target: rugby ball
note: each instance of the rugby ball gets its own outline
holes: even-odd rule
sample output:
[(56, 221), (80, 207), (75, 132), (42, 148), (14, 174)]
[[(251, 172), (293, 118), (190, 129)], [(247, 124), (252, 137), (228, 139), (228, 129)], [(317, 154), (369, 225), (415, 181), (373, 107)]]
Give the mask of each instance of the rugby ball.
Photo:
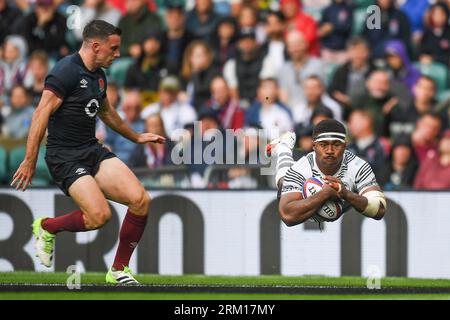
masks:
[[(341, 201), (328, 200), (315, 214), (325, 221), (333, 221), (337, 220), (340, 216), (342, 212), (343, 206)], [(324, 183), (322, 179), (318, 177), (311, 177), (304, 182), (302, 193), (304, 198), (314, 195), (322, 189)]]

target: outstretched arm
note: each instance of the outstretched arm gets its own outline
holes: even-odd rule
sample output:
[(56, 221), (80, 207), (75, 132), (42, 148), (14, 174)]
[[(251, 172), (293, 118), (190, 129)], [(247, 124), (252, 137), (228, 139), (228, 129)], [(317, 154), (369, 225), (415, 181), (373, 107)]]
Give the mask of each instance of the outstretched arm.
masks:
[(157, 143), (164, 143), (166, 139), (164, 137), (151, 133), (137, 133), (130, 128), (120, 117), (115, 109), (112, 107), (107, 98), (104, 98), (102, 104), (102, 106), (98, 114), (100, 118), (106, 125), (126, 138), (136, 143), (142, 144), (150, 142)]
[(328, 185), (324, 184), (322, 190), (311, 196), (305, 199), (302, 196), (301, 192), (292, 192), (282, 195), (279, 205), (279, 210), (281, 218), (287, 226), (293, 226), (302, 223), (312, 217), (323, 204), (329, 199), (337, 196), (337, 191)]
[(32, 183), (32, 178), (34, 174), (39, 150), (39, 146), (43, 138), (47, 128), (50, 115), (58, 109), (62, 102), (62, 99), (49, 90), (44, 90), (40, 101), (33, 115), (27, 141), (25, 158), (15, 173), (11, 185), (14, 186), (17, 182), (16, 189), (21, 188), (24, 192), (28, 185)]

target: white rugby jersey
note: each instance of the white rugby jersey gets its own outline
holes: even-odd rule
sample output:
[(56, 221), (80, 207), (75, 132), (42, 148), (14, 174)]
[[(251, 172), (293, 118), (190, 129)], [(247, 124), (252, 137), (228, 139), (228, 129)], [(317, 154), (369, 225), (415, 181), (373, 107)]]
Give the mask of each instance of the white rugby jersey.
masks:
[[(347, 149), (344, 154), (341, 166), (337, 172), (333, 176), (340, 179), (349, 191), (360, 194), (369, 187), (378, 186), (375, 176), (371, 167), (366, 161), (358, 157)], [(307, 178), (318, 177), (322, 178), (326, 175), (322, 173), (317, 165), (315, 152), (311, 152), (297, 161), (292, 166), (287, 172), (284, 178), (281, 195), (292, 192), (302, 192), (303, 184)], [(351, 208), (348, 202), (344, 201), (343, 213)]]

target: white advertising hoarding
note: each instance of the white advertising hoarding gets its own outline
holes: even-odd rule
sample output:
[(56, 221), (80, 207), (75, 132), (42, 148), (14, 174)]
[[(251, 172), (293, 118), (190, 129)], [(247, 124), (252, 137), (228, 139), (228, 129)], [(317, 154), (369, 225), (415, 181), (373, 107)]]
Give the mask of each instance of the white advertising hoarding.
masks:
[[(150, 191), (153, 199), (148, 228), (129, 266), (137, 272), (152, 272), (164, 274), (202, 273), (208, 275), (249, 275), (272, 274), (295, 275), (325, 275), (330, 276), (353, 275), (366, 276), (370, 266), (377, 266), (383, 275), (434, 278), (450, 278), (450, 193), (406, 192), (385, 193), (389, 200), (389, 208), (385, 219), (381, 221), (368, 220), (355, 212), (350, 212), (337, 222), (327, 223), (321, 232), (314, 223), (287, 228), (279, 219), (276, 210), (276, 191)], [(52, 271), (64, 271), (69, 264), (77, 263), (86, 271), (104, 271), (112, 263), (117, 245), (120, 224), (126, 212), (126, 207), (111, 202), (114, 217), (103, 230), (69, 235), (58, 234), (54, 267), (50, 269), (43, 267), (34, 256), (30, 223), (35, 217), (59, 215), (70, 211), (69, 200), (57, 189), (33, 189), (24, 193), (5, 188), (0, 190), (0, 271), (23, 270)]]

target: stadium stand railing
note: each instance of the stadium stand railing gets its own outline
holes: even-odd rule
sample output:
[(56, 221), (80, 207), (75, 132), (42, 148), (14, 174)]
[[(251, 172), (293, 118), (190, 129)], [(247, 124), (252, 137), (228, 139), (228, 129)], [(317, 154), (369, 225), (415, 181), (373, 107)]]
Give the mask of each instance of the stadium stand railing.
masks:
[[(32, 181), (32, 186), (40, 187), (44, 186), (48, 186), (51, 184), (52, 178), (47, 167), (45, 160), (45, 146), (41, 146), (39, 149), (39, 153), (36, 166), (35, 174)], [(10, 180), (11, 179), (23, 160), (25, 156), (26, 148), (25, 146), (20, 146), (13, 149), (9, 152), (9, 172), (8, 176)]]
[(146, 188), (186, 188), (190, 186), (190, 171), (186, 166), (182, 165), (177, 166), (173, 165), (164, 166), (152, 169), (146, 168), (133, 168), (132, 170), (137, 177), (142, 183)]
[[(231, 189), (271, 189), (275, 187), (273, 182), (273, 175), (263, 175), (261, 171), (264, 167), (260, 165), (251, 165), (247, 164), (237, 165), (227, 165), (211, 165), (206, 168), (204, 175), (208, 188)], [(245, 170), (242, 175), (233, 179), (229, 174), (231, 169)]]

